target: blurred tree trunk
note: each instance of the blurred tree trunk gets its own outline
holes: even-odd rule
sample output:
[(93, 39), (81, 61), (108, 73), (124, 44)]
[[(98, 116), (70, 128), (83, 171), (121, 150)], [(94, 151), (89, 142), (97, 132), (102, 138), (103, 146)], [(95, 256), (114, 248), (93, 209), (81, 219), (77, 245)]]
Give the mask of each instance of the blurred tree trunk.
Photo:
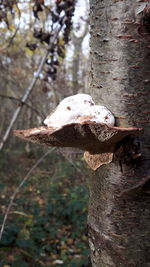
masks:
[[(117, 118), (117, 125), (142, 127), (145, 133), (138, 138), (129, 139), (120, 144), (116, 152), (112, 163), (103, 166), (95, 172), (91, 172), (91, 176), (88, 181), (90, 194), (89, 213), (88, 219), (89, 233), (89, 240), (91, 249), (92, 265), (95, 267), (120, 266), (127, 266), (146, 267), (150, 266), (150, 183), (150, 162), (149, 151), (150, 147), (149, 143), (150, 137), (149, 127), (150, 123), (150, 110), (149, 106), (150, 96), (150, 49), (148, 28), (146, 18), (150, 18), (148, 8), (140, 12), (138, 8), (145, 3), (139, 3), (139, 6), (134, 6), (134, 1), (130, 0), (123, 1), (99, 0), (91, 0), (90, 7), (91, 43), (91, 63), (89, 92), (94, 98), (96, 103), (105, 105), (114, 113)], [(144, 17), (141, 25), (140, 16)]]
[(72, 35), (72, 40), (74, 48), (73, 60), (72, 65), (72, 80), (73, 86), (72, 84), (73, 94), (76, 94), (78, 92), (79, 88), (79, 69), (80, 58), (82, 54), (82, 44), (85, 37), (88, 32), (88, 23), (87, 21), (84, 27), (85, 27), (83, 32), (80, 36), (76, 36), (76, 35), (74, 32)]

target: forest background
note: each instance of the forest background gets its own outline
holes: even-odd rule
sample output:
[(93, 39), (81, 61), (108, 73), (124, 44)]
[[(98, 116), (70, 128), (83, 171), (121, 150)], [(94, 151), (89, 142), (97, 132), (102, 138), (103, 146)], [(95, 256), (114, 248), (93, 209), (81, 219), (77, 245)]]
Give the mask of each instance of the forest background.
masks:
[[(90, 266), (86, 224), (88, 197), (88, 193), (85, 184), (85, 179), (88, 169), (84, 163), (81, 151), (75, 151), (71, 149), (49, 149), (21, 141), (12, 135), (12, 129), (22, 129), (40, 126), (45, 118), (57, 105), (64, 97), (81, 92), (86, 92), (88, 67), (88, 1), (83, 1), (57, 0), (7, 1), (0, 0), (0, 23), (1, 29), (0, 52), (0, 97), (1, 109), (0, 118), (1, 122), (0, 127), (0, 186), (1, 192), (0, 199), (1, 207), (0, 220), (1, 230), (0, 253), (0, 267), (67, 266)], [(15, 197), (8, 213), (7, 208), (20, 183), (24, 183)], [(14, 115), (17, 109), (20, 109), (15, 120)], [(10, 128), (10, 132), (7, 137), (5, 136)], [(4, 223), (4, 215), (7, 220)], [(40, 66), (42, 70), (38, 73)], [(41, 65), (43, 59), (43, 67)]]

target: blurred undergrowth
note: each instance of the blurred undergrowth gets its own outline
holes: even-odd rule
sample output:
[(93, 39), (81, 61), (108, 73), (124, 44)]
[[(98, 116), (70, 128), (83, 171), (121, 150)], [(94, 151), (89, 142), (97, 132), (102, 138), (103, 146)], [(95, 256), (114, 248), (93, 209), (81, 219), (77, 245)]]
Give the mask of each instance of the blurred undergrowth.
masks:
[[(73, 267), (80, 266), (82, 267), (89, 266), (89, 251), (86, 230), (86, 223), (88, 199), (88, 193), (83, 181), (83, 176), (87, 175), (82, 170), (82, 162), (78, 157), (73, 165), (67, 160), (56, 150), (47, 157), (34, 171), (15, 199), (8, 218), (0, 245), (0, 267), (16, 267), (67, 266)], [(0, 202), (1, 209), (0, 218), (0, 223), (2, 223), (6, 208), (13, 192), (29, 170), (34, 164), (44, 153), (44, 149), (37, 148), (28, 154), (24, 152), (23, 147), (19, 147), (13, 152), (8, 149), (0, 154), (0, 191), (1, 189)]]

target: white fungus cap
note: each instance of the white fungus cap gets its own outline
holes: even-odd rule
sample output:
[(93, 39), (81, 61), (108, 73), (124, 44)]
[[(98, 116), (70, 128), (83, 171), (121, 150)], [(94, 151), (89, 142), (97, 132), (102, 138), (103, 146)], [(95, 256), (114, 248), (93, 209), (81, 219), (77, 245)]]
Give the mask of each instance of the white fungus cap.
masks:
[(115, 122), (115, 119), (113, 115), (105, 106), (95, 105), (90, 108), (91, 117), (92, 115), (91, 121), (93, 121), (97, 123), (106, 124), (109, 126), (114, 126)]
[(60, 103), (53, 113), (52, 113), (44, 120), (44, 124), (48, 126), (56, 127), (60, 127), (67, 124), (79, 122), (77, 120), (78, 117), (87, 116), (88, 116), (89, 113), (88, 108), (95, 104), (90, 95), (86, 94), (77, 94), (66, 98), (60, 102)]
[(87, 120), (87, 119), (95, 122), (98, 123), (106, 124), (110, 126), (113, 126), (115, 122), (114, 116), (112, 114), (107, 108), (103, 106), (95, 105), (95, 104), (91, 96), (87, 94), (77, 94), (66, 98), (60, 102), (60, 103), (54, 112), (49, 115), (44, 121), (44, 124), (48, 126), (49, 127), (60, 127), (67, 124), (75, 123), (79, 123)]

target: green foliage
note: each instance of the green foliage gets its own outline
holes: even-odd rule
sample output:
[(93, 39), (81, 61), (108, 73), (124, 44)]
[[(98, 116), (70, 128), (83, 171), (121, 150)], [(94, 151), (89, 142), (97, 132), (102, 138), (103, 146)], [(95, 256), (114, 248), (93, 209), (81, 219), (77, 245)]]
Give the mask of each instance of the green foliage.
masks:
[[(87, 189), (78, 183), (76, 179), (77, 173), (75, 169), (67, 162), (60, 158), (57, 154), (53, 154), (40, 165), (37, 170), (33, 173), (15, 201), (8, 220), (0, 246), (0, 267), (8, 266), (15, 267), (19, 266), (24, 267), (59, 266), (73, 267), (74, 266), (86, 266), (89, 262), (89, 252), (86, 231), (86, 219), (88, 198)], [(3, 161), (0, 167), (1, 184), (0, 185), (3, 197), (1, 200), (2, 205), (6, 206), (8, 203), (8, 199), (12, 193), (10, 189), (14, 189), (17, 185), (11, 184), (11, 178), (5, 185), (4, 165), (9, 165), (9, 159), (7, 162)], [(32, 158), (19, 154), (20, 157), (12, 155), (11, 161), (15, 168), (15, 174), (18, 178), (23, 163), (28, 169), (33, 161), (33, 156)], [(14, 175), (13, 169), (11, 174)], [(3, 219), (2, 214), (0, 219)], [(22, 157), (24, 160), (22, 164)], [(15, 158), (17, 157), (17, 162)]]

